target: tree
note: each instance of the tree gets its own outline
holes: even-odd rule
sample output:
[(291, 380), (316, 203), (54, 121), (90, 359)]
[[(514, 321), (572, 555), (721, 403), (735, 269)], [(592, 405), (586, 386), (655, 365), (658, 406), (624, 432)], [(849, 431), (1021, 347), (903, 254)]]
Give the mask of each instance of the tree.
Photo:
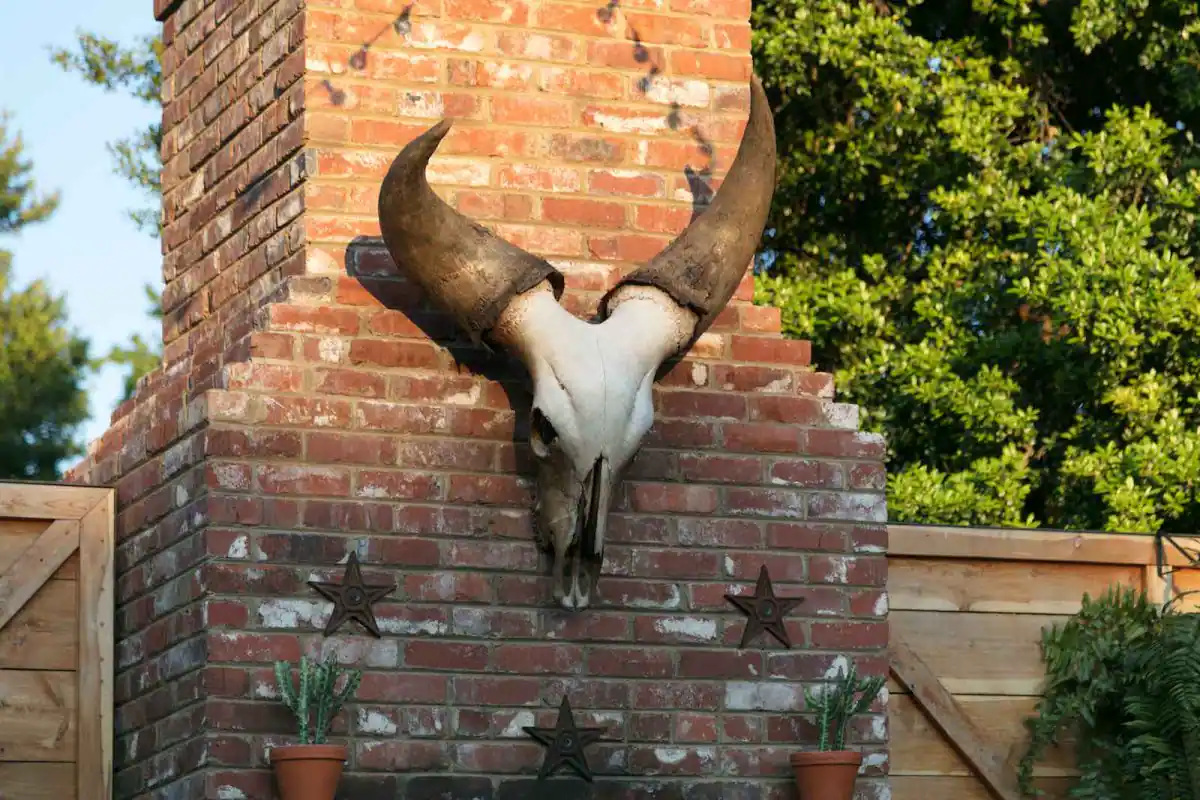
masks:
[(1195, 261), (1200, 180), (1192, 131), (1200, 120), (1200, 22), (1195, 3), (1181, 0), (1079, 0), (1034, 4), (1022, 0), (897, 2), (836, 0), (755, 0), (755, 61), (775, 103), (782, 161), (767, 253), (760, 263), (759, 300), (780, 306), (787, 334), (813, 339), (815, 362), (835, 371), (842, 394), (863, 407), (867, 427), (885, 433), (889, 443), (889, 505), (894, 521), (1181, 532), (1200, 526), (1200, 403), (1200, 290)]
[[(77, 73), (86, 81), (107, 91), (121, 91), (145, 103), (156, 106), (160, 103), (162, 42), (159, 36), (142, 37), (131, 48), (89, 32), (78, 32), (74, 50), (60, 48), (51, 50), (51, 59), (66, 71)], [(145, 192), (148, 205), (127, 212), (137, 228), (155, 236), (160, 234), (161, 182), (161, 125), (156, 122), (128, 137), (109, 144), (108, 148), (114, 159), (116, 172)], [(123, 401), (131, 397), (139, 378), (161, 365), (161, 343), (149, 344), (135, 333), (127, 345), (113, 347), (102, 361), (126, 367)], [(147, 284), (144, 289), (150, 305), (148, 313), (154, 319), (162, 319), (161, 295), (154, 286)]]
[[(0, 249), (0, 479), (57, 479), (59, 462), (82, 452), (75, 440), (79, 425), (88, 417), (87, 399), (82, 385), (89, 365), (88, 342), (67, 328), (64, 298), (53, 296), (40, 280), (20, 290), (12, 286), (11, 253)], [(24, 157), (21, 137), (8, 135), (8, 118), (0, 114), (0, 235), (12, 234), (51, 215), (58, 203), (57, 194), (41, 195), (30, 177), (32, 166)]]

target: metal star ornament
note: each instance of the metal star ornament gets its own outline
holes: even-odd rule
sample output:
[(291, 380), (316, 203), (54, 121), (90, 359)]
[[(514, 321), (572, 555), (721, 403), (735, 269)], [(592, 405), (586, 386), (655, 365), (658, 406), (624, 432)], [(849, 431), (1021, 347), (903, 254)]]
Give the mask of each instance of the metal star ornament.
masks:
[(764, 631), (770, 634), (786, 648), (791, 649), (790, 638), (784, 622), (784, 617), (802, 603), (804, 598), (776, 598), (766, 565), (760, 569), (755, 591), (753, 595), (740, 595), (726, 594), (725, 598), (749, 617), (738, 649), (744, 649)]
[(364, 583), (359, 562), (356, 553), (352, 551), (348, 560), (341, 584), (316, 581), (308, 581), (309, 585), (335, 605), (325, 628), (324, 635), (329, 636), (348, 620), (357, 622), (376, 638), (382, 638), (371, 606), (395, 589), (395, 584), (387, 585), (369, 585)]
[(568, 699), (565, 694), (561, 702), (555, 728), (544, 728), (525, 726), (523, 731), (548, 749), (537, 779), (542, 780), (555, 773), (561, 766), (568, 766), (580, 777), (589, 782), (594, 780), (584, 752), (587, 746), (601, 739), (603, 734), (603, 728), (580, 728), (576, 726)]

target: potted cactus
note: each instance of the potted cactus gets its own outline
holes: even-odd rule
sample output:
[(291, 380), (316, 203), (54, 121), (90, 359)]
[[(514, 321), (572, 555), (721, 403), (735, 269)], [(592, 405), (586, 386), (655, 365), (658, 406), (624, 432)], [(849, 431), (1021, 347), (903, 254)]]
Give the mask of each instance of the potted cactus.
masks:
[[(361, 680), (361, 670), (341, 670), (335, 659), (331, 656), (322, 662), (302, 657), (298, 672), (298, 686), (293, 684), (290, 663), (275, 662), (275, 673), (281, 701), (293, 712), (297, 720), (299, 744), (271, 748), (269, 755), (282, 800), (334, 800), (347, 754), (346, 746), (329, 744), (326, 740), (330, 726), (345, 702), (353, 697)], [(344, 671), (345, 680), (340, 690), (335, 686)]]
[(848, 669), (822, 691), (805, 690), (805, 700), (807, 711), (816, 713), (819, 732), (818, 750), (793, 753), (790, 759), (801, 800), (851, 800), (862, 759), (861, 752), (845, 749), (846, 734), (851, 719), (868, 710), (885, 683), (885, 677), (879, 676), (859, 679), (855, 666), (851, 664)]

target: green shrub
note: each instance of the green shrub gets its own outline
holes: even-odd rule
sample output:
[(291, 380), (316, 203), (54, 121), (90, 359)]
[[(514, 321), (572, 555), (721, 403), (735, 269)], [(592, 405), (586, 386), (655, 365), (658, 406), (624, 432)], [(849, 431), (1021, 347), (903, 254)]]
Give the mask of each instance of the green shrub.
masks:
[(1048, 681), (1031, 723), (1031, 743), (1020, 764), (1021, 789), (1028, 795), (1041, 794), (1031, 786), (1034, 762), (1066, 732), (1072, 732), (1077, 740), (1077, 762), (1082, 776), (1069, 796), (1099, 800), (1200, 800), (1200, 615), (1184, 614), (1152, 604), (1141, 590), (1113, 586), (1095, 601), (1085, 594), (1080, 612), (1062, 625), (1044, 631), (1042, 645)]

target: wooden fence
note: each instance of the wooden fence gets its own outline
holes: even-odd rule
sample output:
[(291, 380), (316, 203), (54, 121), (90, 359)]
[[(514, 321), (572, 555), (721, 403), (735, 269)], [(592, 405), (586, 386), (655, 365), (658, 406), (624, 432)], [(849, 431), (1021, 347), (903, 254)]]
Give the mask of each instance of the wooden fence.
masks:
[[(1023, 721), (1032, 714), (1044, 677), (1040, 646), (1042, 629), (1077, 612), (1084, 592), (1095, 596), (1114, 584), (1143, 587), (1160, 603), (1181, 584), (1195, 581), (1193, 572), (1159, 578), (1153, 536), (894, 525), (889, 526), (890, 659), (889, 710), (892, 789), (893, 800), (1017, 800), (1016, 767), (1028, 737)], [(1034, 772), (1038, 784), (1050, 798), (1063, 797), (1075, 774), (1069, 747), (1047, 755)], [(1184, 554), (1167, 547), (1168, 566), (1185, 566)]]
[(113, 720), (112, 703), (114, 571), (114, 492), (108, 489), (36, 484), (0, 483), (0, 797), (4, 800), (110, 800), (111, 792)]

